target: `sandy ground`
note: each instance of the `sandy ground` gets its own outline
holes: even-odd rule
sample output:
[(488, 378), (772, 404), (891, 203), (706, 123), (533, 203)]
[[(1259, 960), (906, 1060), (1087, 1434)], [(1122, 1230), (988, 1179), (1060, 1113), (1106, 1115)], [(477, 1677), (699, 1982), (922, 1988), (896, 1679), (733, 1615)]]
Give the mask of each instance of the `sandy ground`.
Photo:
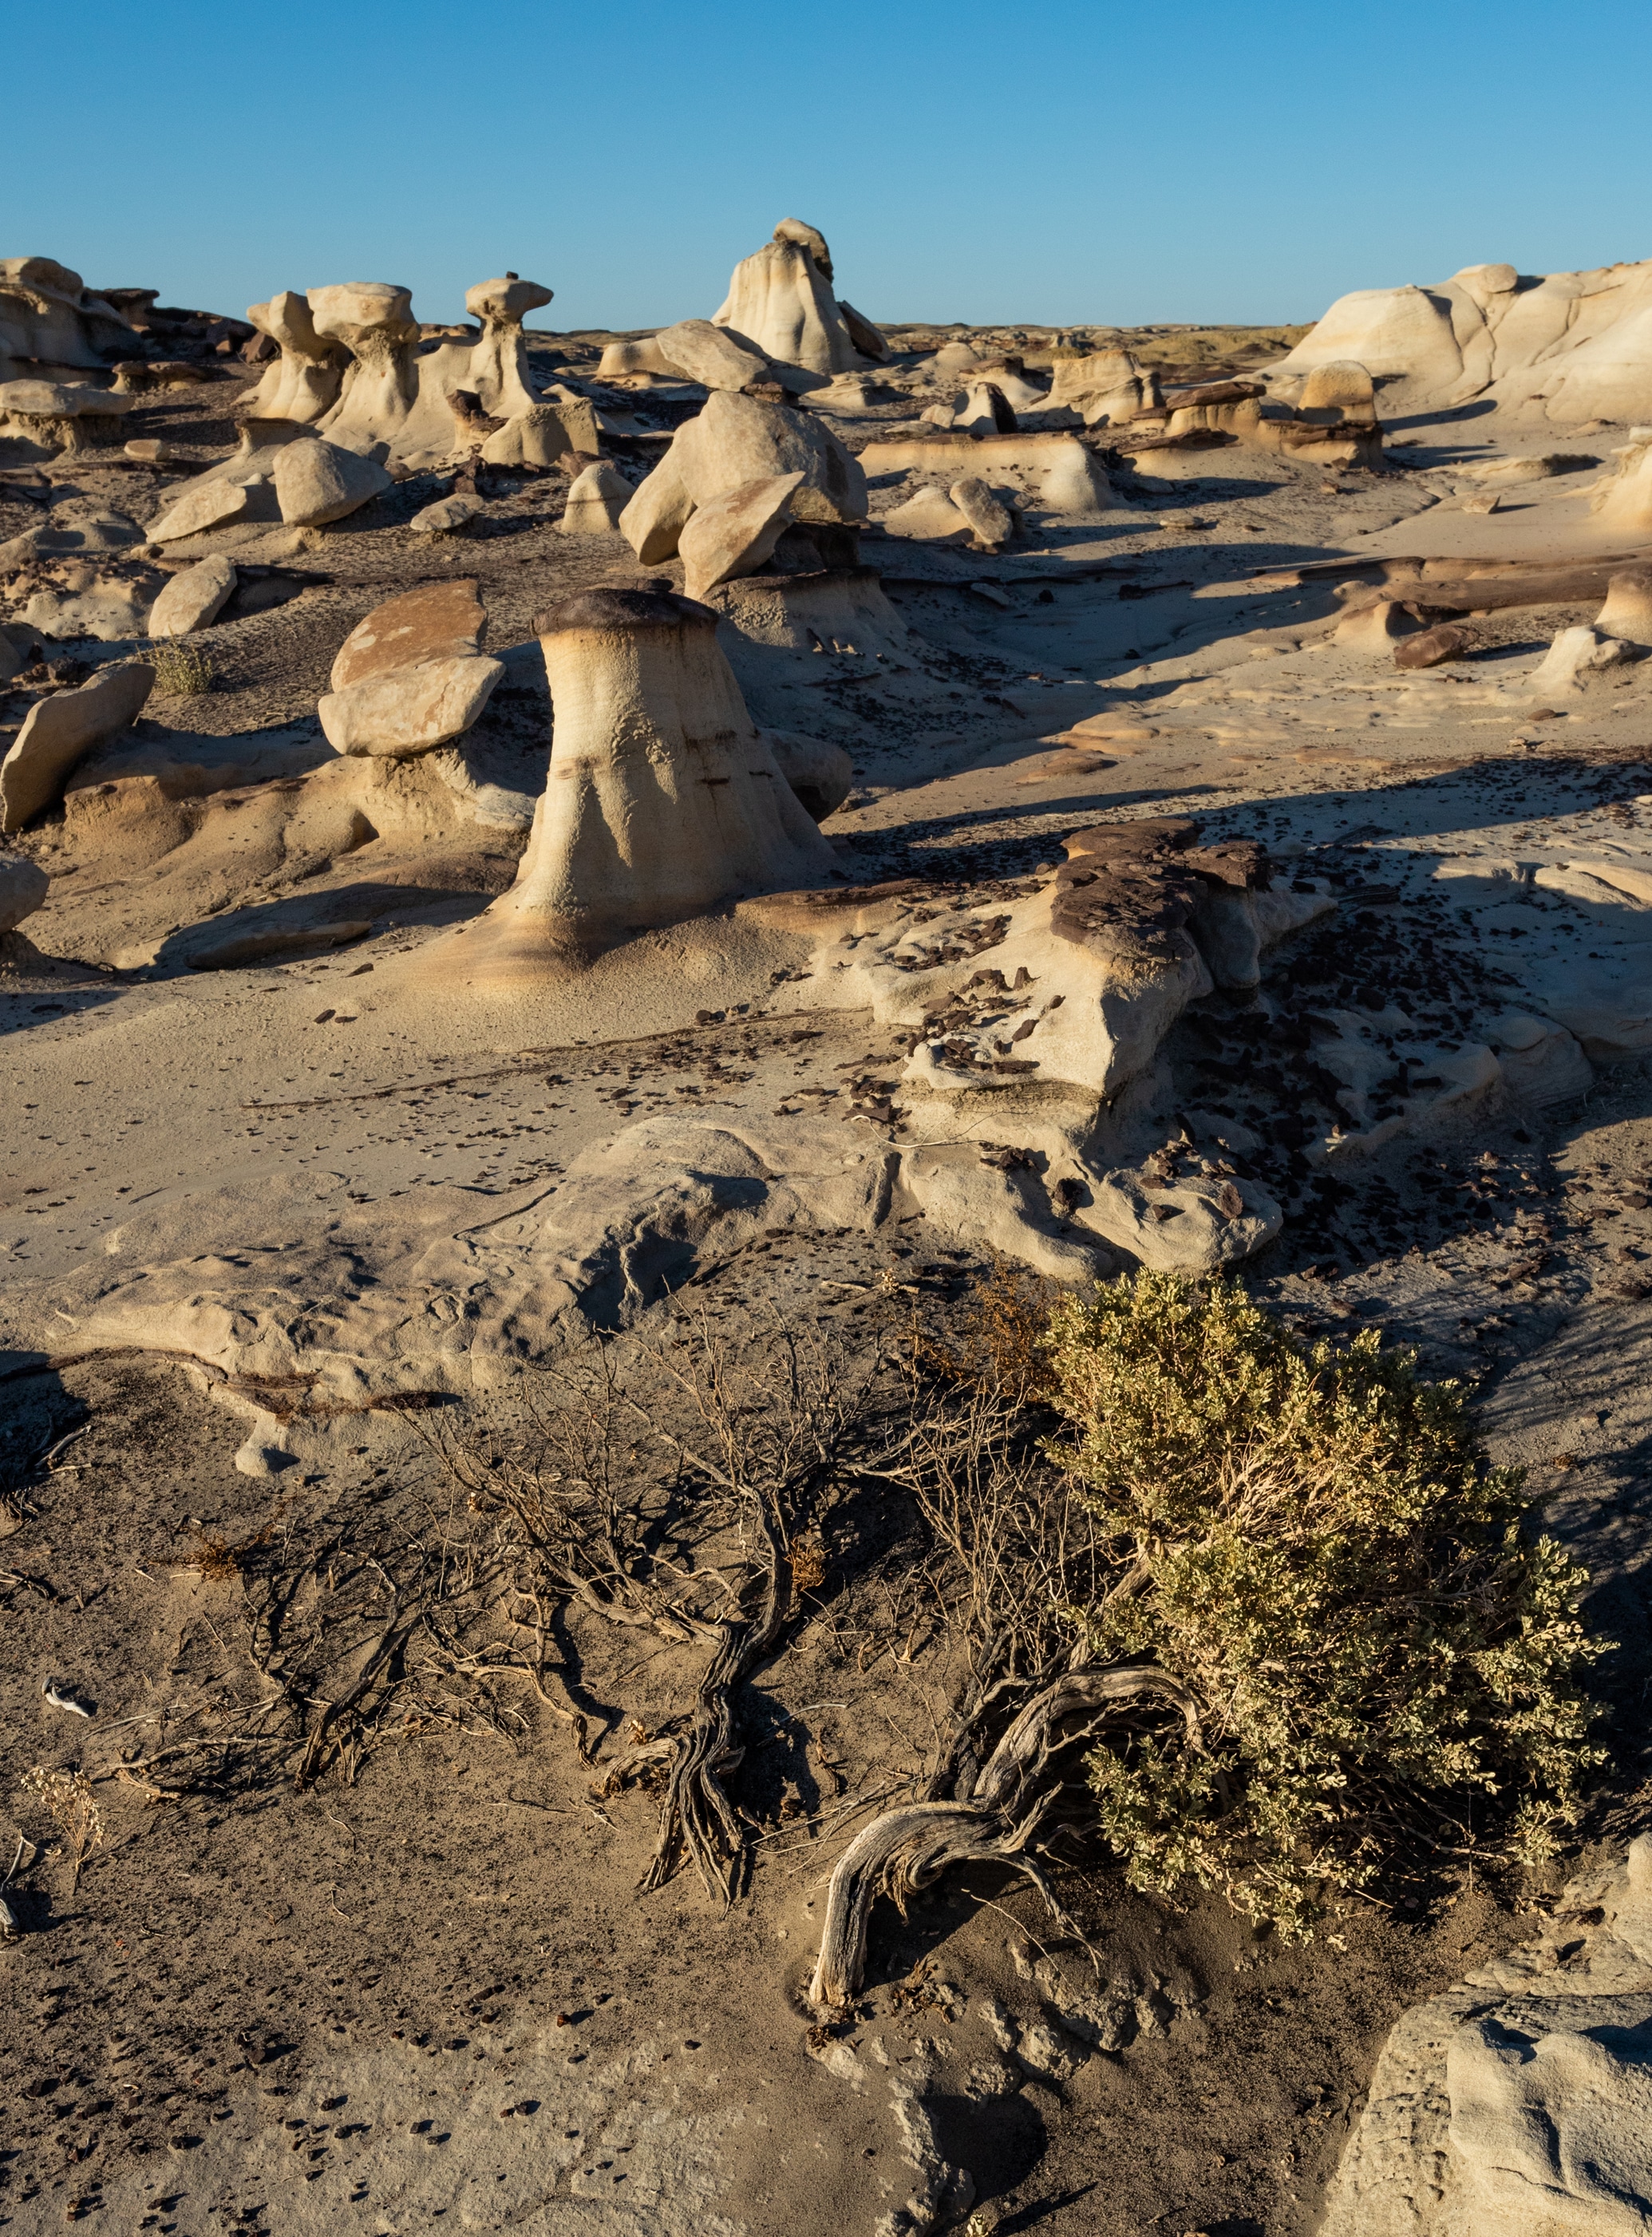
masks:
[[(76, 1332), (156, 1269), (227, 1312), (253, 1293), (322, 1323), (382, 1297), (466, 1326), (466, 1266), (528, 1254), (577, 1161), (644, 1124), (703, 1113), (856, 1174), (900, 1138), (881, 1100), (898, 1039), (808, 982), (809, 941), (737, 913), (646, 936), (576, 978), (510, 993), (467, 987), (455, 932), (510, 881), (524, 834), (506, 822), (228, 875), (215, 826), (139, 861), (88, 795), (21, 835), (55, 882), (0, 990), (6, 1061), (0, 1517), (0, 1867), (24, 1836), (4, 1943), (0, 2226), (207, 2231), (520, 2227), (608, 2237), (875, 2229), (942, 2162), (964, 2166), (1004, 2231), (1306, 2233), (1392, 2019), (1516, 1935), (1540, 1887), (1477, 1875), (1386, 1888), (1304, 1951), (1259, 1942), (1217, 1905), (1150, 1903), (1094, 1858), (1062, 1875), (1125, 2021), (1107, 2050), (1059, 2024), (1088, 1976), (1024, 1888), (955, 1874), (903, 1921), (883, 1905), (854, 2024), (812, 2044), (801, 2000), (824, 1872), (865, 1809), (923, 1772), (949, 1696), (948, 1646), (921, 1595), (918, 1524), (893, 1501), (843, 1515), (819, 1585), (751, 1689), (736, 1796), (755, 1843), (750, 1891), (722, 1915), (691, 1873), (637, 1895), (655, 1832), (647, 1792), (603, 1792), (603, 1752), (684, 1712), (698, 1651), (575, 1615), (552, 1641), (551, 1696), (520, 1677), (478, 1690), (431, 1652), (358, 1756), (296, 1784), (292, 1763), (205, 1747), (260, 1694), (278, 1584), (294, 1685), (327, 1692), (329, 1595), (370, 1630), (372, 1569), (471, 1542), (466, 1501), (415, 1427), (370, 1407), (258, 1446), (246, 1404), (175, 1361), (108, 1355)], [(1202, 452), (1199, 473), (1131, 482), (1133, 511), (979, 557), (869, 531), (863, 547), (910, 637), (898, 660), (862, 650), (752, 665), (743, 681), (761, 719), (848, 743), (857, 789), (825, 828), (855, 879), (921, 878), (954, 901), (1047, 874), (1067, 835), (1102, 818), (1191, 814), (1206, 838), (1262, 837), (1284, 870), (1331, 879), (1339, 907), (1271, 957), (1259, 1005), (1214, 995), (1186, 1016), (1108, 1122), (1121, 1159), (1186, 1132), (1219, 1138), (1279, 1195), (1287, 1223), (1245, 1278), (1305, 1329), (1377, 1325), (1478, 1386), (1497, 1454), (1531, 1467), (1550, 1520), (1595, 1571), (1597, 1618), (1623, 1645), (1606, 1677), (1614, 1763), (1590, 1838), (1629, 1818), (1644, 1779), (1646, 1350), (1652, 1334), (1652, 1101), (1629, 1017), (1645, 990), (1645, 904), (1574, 866), (1652, 860), (1646, 668), (1613, 670), (1555, 710), (1523, 687), (1555, 629), (1593, 617), (1594, 604), (1505, 610), (1476, 620), (1470, 658), (1412, 676), (1332, 643), (1334, 584), (1296, 571), (1322, 558), (1589, 557), (1605, 549), (1582, 495), (1598, 465), (1517, 485), (1491, 517), (1461, 512), (1453, 473), (1492, 454), (1607, 450), (1464, 418), (1398, 429), (1383, 477)], [(556, 477), (500, 477), (480, 535), (433, 551), (404, 524), (441, 485), (426, 475), (323, 534), (287, 565), (328, 578), (208, 632), (215, 689), (160, 700), (88, 779), (198, 766), (247, 814), (329, 757), (314, 709), (343, 634), (387, 593), (446, 571), (479, 579), (494, 649), (527, 645), (482, 739), (495, 782), (537, 789), (548, 720), (531, 617), (582, 582), (641, 578), (624, 544), (561, 538)], [(986, 1254), (898, 1204), (879, 1224), (794, 1219), (661, 1264), (621, 1353), (689, 1315), (738, 1351), (779, 1311), (861, 1363), (958, 1298)], [(1308, 1162), (1297, 1017), (1358, 1011), (1384, 1063), (1563, 999), (1596, 1020), (1589, 1062), (1433, 1125), (1402, 1125), (1343, 1162)], [(335, 950), (239, 968), (190, 969), (206, 939), (295, 925), (360, 926)], [(24, 1785), (35, 1768), (84, 1768), (100, 1821), (79, 1868)], [(230, 439), (214, 388), (135, 415), (204, 464)], [(52, 486), (150, 517), (165, 478), (147, 467), (77, 466)], [(0, 479), (0, 538), (31, 525), (43, 499)], [(49, 1678), (96, 1708), (89, 1722), (44, 1699)], [(618, 1292), (592, 1283), (586, 1315), (612, 1325)]]

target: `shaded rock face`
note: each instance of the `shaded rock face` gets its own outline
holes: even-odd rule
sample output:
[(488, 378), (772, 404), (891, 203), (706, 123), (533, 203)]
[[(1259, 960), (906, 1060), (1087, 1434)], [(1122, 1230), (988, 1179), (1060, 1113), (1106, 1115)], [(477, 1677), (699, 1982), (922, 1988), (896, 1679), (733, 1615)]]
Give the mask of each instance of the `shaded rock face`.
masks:
[(1272, 881), (1265, 848), (1255, 841), (1238, 841), (1214, 848), (1197, 848), (1198, 825), (1189, 818), (1162, 818), (1096, 828), (1076, 835), (1065, 843), (1070, 860), (1057, 874), (1050, 926), (1054, 934), (1119, 962), (1148, 965), (1191, 960), (1197, 953), (1188, 928), (1199, 912), (1222, 893), (1267, 892)]

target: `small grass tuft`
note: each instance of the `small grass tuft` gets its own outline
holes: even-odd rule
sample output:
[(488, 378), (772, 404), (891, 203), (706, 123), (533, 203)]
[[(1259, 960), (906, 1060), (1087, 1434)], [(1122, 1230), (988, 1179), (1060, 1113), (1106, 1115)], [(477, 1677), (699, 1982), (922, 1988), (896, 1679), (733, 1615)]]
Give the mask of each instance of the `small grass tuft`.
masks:
[(203, 650), (183, 642), (171, 642), (157, 644), (149, 658), (155, 672), (154, 691), (161, 696), (181, 696), (202, 695), (212, 689), (217, 673), (210, 655)]

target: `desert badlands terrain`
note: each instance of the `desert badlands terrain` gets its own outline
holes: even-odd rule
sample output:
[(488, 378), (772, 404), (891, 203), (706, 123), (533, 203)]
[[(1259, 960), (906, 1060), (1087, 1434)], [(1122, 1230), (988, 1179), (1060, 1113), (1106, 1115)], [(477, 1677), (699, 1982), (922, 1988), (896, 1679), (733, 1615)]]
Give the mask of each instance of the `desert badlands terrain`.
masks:
[[(466, 325), (421, 324), (406, 288), (372, 280), (279, 288), (241, 318), (169, 307), (40, 256), (0, 259), (0, 982), (5, 1113), (0, 1307), (0, 2229), (294, 2233), (530, 2230), (547, 2237), (910, 2237), (927, 2229), (1267, 2237), (1618, 2237), (1652, 2221), (1652, 1838), (1644, 1833), (1652, 1336), (1652, 262), (1532, 276), (1503, 263), (1342, 298), (1311, 328), (879, 327), (815, 226), (790, 217), (735, 270), (724, 304), (652, 333), (556, 332), (551, 287), (509, 273), (469, 287)], [(1028, 1690), (1063, 1594), (1035, 1565), (995, 1615), (924, 1464), (944, 1430), (914, 1391), (963, 1330), (1140, 1272), (1235, 1283), (1303, 1343), (1374, 1331), (1469, 1394), (1493, 1459), (1523, 1470), (1533, 1522), (1587, 1572), (1595, 1748), (1582, 1805), (1552, 1859), (1520, 1864), (1474, 1810), (1338, 1893), (1303, 1940), (1196, 1884), (1150, 1887), (1083, 1825), (1047, 1834), (1033, 1776), (1108, 1718), (1107, 1685), (1075, 1652), (1062, 1698)]]

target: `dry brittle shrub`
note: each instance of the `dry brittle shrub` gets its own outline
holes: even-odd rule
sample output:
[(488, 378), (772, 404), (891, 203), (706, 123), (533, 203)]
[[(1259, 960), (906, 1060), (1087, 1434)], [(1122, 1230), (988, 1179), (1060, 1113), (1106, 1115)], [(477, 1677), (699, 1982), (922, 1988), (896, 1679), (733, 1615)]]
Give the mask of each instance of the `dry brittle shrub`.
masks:
[(1533, 1534), (1521, 1472), (1490, 1464), (1457, 1384), (1420, 1380), (1412, 1354), (1365, 1331), (1344, 1346), (1301, 1341), (1232, 1286), (1145, 1272), (1057, 1303), (1045, 1336), (1053, 1403), (1067, 1426), (1047, 1448), (1101, 1531), (1115, 1584), (1068, 1610), (1093, 1666), (1156, 1666), (1179, 1679), (1197, 1702), (1198, 1745), (1175, 1717), (1112, 1734), (1086, 1759), (1101, 1830), (1138, 1887), (1166, 1891), (1186, 1880), (1225, 1888), (1243, 1910), (1292, 1934), (1306, 1930), (1331, 1893), (1365, 1884), (1406, 1841), (1446, 1850), (1477, 1845), (1529, 1863), (1550, 1854), (1557, 1828), (1575, 1821), (1581, 1777), (1603, 1752), (1588, 1743), (1587, 1666), (1606, 1649), (1579, 1620), (1586, 1576), (1551, 1539)]
[(19, 1784), (19, 1793), (26, 1806), (49, 1819), (59, 1834), (61, 1849), (70, 1866), (71, 1885), (75, 1884), (87, 1857), (102, 1844), (103, 1827), (91, 1783), (84, 1773), (76, 1769), (36, 1766), (23, 1775)]

